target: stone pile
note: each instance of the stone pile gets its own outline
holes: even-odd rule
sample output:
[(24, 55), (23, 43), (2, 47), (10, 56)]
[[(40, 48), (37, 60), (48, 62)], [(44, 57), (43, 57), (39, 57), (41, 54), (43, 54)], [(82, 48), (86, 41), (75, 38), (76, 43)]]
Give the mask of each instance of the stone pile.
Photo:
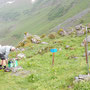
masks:
[(18, 59), (26, 58), (25, 54), (21, 53), (20, 52), (17, 56)]
[(81, 23), (80, 25), (78, 25), (75, 27), (77, 36), (81, 36), (85, 34), (86, 29), (85, 28)]
[(80, 82), (83, 81), (90, 81), (90, 75), (80, 75), (77, 77), (75, 77), (74, 83)]

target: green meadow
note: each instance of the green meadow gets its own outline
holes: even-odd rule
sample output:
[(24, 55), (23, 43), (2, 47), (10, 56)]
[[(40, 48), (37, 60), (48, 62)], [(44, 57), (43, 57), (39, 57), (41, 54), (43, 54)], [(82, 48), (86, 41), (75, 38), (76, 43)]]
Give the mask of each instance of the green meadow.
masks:
[[(0, 89), (3, 90), (89, 90), (90, 88), (90, 82), (84, 82), (74, 83), (75, 77), (76, 77), (81, 74), (87, 74), (87, 67), (85, 57), (83, 57), (84, 51), (85, 53), (85, 48), (80, 46), (82, 42), (85, 37), (85, 35), (80, 37), (72, 36), (73, 35), (63, 37), (58, 35), (57, 36), (55, 39), (50, 39), (47, 37), (46, 37), (41, 40), (49, 43), (48, 45), (36, 44), (32, 44), (32, 47), (25, 47), (25, 51), (21, 51), (26, 55), (26, 59), (22, 59), (18, 61), (19, 66), (22, 66), (24, 70), (26, 70), (30, 71), (30, 74), (24, 77), (20, 76), (12, 76), (11, 73), (7, 72), (0, 71)], [(52, 54), (50, 51), (49, 47), (53, 48), (57, 48), (59, 52), (55, 53), (55, 62), (53, 67), (52, 64)], [(47, 47), (48, 47), (48, 50), (43, 52), (44, 53), (39, 54), (38, 51), (41, 50)], [(11, 55), (9, 56), (15, 57), (16, 55), (16, 53), (11, 53)], [(68, 45), (71, 47), (69, 49), (65, 49), (65, 46)], [(59, 50), (60, 48), (63, 50)], [(89, 50), (90, 48), (90, 47), (88, 48)], [(19, 53), (21, 52), (16, 52)], [(73, 58), (76, 57), (78, 58)]]
[[(85, 35), (78, 37), (74, 34), (66, 36), (61, 36), (57, 34), (55, 39), (50, 39), (48, 36), (53, 28), (64, 22), (66, 20), (89, 8), (90, 8), (90, 0), (60, 0), (62, 1), (56, 0), (39, 0), (33, 4), (32, 4), (27, 0), (18, 0), (12, 5), (6, 6), (1, 9), (0, 10), (0, 44), (3, 45), (12, 45), (17, 46), (18, 42), (22, 41), (23, 40), (24, 32), (27, 32), (33, 35), (37, 35), (41, 36), (42, 34), (46, 34), (46, 37), (42, 38), (42, 42), (46, 42), (49, 44), (33, 44), (33, 42), (30, 46), (26, 47), (22, 47), (26, 50), (24, 51), (12, 52), (9, 57), (10, 59), (15, 57), (19, 53), (23, 53), (27, 56), (26, 57), (25, 59), (21, 59), (18, 61), (18, 65), (24, 68), (23, 69), (31, 72), (27, 75), (23, 77), (23, 73), (19, 76), (12, 75), (12, 72), (4, 72), (4, 70), (0, 70), (0, 90), (90, 90), (90, 82), (84, 82), (86, 81), (76, 83), (74, 82), (75, 78), (76, 77), (81, 74), (86, 75), (87, 73), (87, 68), (86, 59), (83, 55), (85, 52), (85, 47), (81, 46), (81, 44), (85, 38), (86, 37)], [(75, 21), (74, 24), (81, 24), (85, 25), (90, 23), (90, 14), (89, 12), (83, 16), (79, 21)], [(55, 54), (55, 59), (54, 66), (52, 66), (52, 54), (50, 51), (51, 48), (57, 48), (58, 51)], [(90, 42), (88, 45), (88, 50), (90, 50)], [(65, 47), (68, 45), (71, 47), (67, 49)], [(73, 27), (69, 27), (71, 28), (75, 28), (75, 26)], [(64, 24), (61, 25), (64, 26)]]

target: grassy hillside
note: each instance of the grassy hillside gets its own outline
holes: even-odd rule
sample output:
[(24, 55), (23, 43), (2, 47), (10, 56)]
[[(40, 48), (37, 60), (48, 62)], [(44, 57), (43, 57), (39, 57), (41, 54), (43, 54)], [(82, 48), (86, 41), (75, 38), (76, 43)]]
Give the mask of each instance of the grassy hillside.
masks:
[[(22, 22), (16, 30), (20, 32), (26, 32), (24, 31), (30, 32), (36, 34), (40, 34), (44, 32), (44, 31), (47, 32), (51, 29), (57, 25), (61, 22), (62, 22), (67, 19), (75, 15), (79, 12), (84, 10), (85, 9), (89, 7), (89, 3), (88, 2), (90, 1), (86, 0), (88, 1), (85, 0), (81, 1), (83, 0), (79, 1), (81, 0), (78, 1), (70, 0), (70, 2), (68, 2), (65, 0), (61, 2), (58, 6), (56, 4), (56, 6), (52, 5), (48, 7), (40, 9), (41, 10), (37, 11), (38, 12), (34, 14), (33, 17), (31, 16), (28, 18), (23, 22)], [(83, 6), (83, 8), (79, 8), (82, 6)], [(53, 8), (51, 7), (53, 6)], [(61, 16), (58, 16), (59, 15)]]
[[(20, 65), (26, 70), (30, 70), (30, 74), (29, 75), (25, 77), (19, 76), (12, 76), (11, 73), (5, 73), (2, 71), (0, 71), (0, 89), (3, 90), (38, 90), (90, 90), (90, 82), (85, 82), (73, 83), (75, 77), (79, 75), (80, 74), (87, 74), (87, 68), (86, 64), (85, 57), (83, 57), (83, 54), (85, 50), (85, 48), (80, 46), (81, 44), (81, 43), (85, 37), (85, 35), (80, 37), (76, 37), (70, 36), (62, 37), (57, 35), (56, 39), (50, 39), (47, 37), (41, 40), (44, 41), (45, 41), (49, 43), (48, 45), (37, 44), (33, 44), (33, 47), (31, 48), (29, 47), (25, 48), (26, 50), (22, 52), (26, 55), (27, 58), (26, 59), (22, 59), (19, 61), (19, 65)], [(42, 49), (47, 47), (51, 47), (56, 48), (58, 49), (58, 51), (55, 55), (55, 64), (52, 68), (52, 54), (48, 49), (48, 52), (42, 54), (38, 54), (36, 55), (37, 52)], [(66, 44), (67, 45), (74, 49), (65, 49)], [(12, 53), (11, 56), (15, 56), (17, 54)], [(62, 49), (60, 52), (59, 50), (61, 47)], [(32, 55), (32, 58), (28, 58), (31, 57)], [(58, 43), (53, 43), (56, 42)], [(76, 57), (78, 58), (73, 58)], [(90, 50), (90, 47), (89, 48)]]
[[(90, 8), (90, 0), (68, 0), (70, 1), (66, 0), (38, 0), (33, 4), (29, 4), (28, 0), (27, 1), (26, 3), (26, 0), (21, 1), (23, 0), (15, 0), (17, 1), (15, 5), (14, 3), (14, 6), (10, 5), (12, 6), (7, 6), (1, 10), (1, 11), (1, 13), (0, 15), (4, 16), (4, 20), (2, 24), (2, 21), (0, 25), (2, 25), (1, 32), (5, 33), (4, 32), (6, 31), (11, 32), (5, 36), (7, 37), (1, 39), (0, 41), (2, 41), (2, 42), (7, 44), (7, 42), (6, 41), (12, 37), (12, 40), (9, 42), (10, 44), (13, 43), (15, 44), (17, 42), (13, 42), (13, 39), (17, 41), (18, 42), (23, 37), (23, 33), (26, 32), (28, 32), (32, 34), (39, 34), (39, 35), (43, 33), (47, 33), (53, 28), (59, 24), (63, 22), (69, 18), (73, 17), (73, 16), (78, 14), (80, 12), (88, 8)], [(89, 15), (87, 15), (84, 17), (84, 21), (83, 24), (84, 24), (88, 23), (89, 21), (88, 17), (85, 17), (87, 16)], [(3, 13), (2, 11), (6, 11), (4, 12)], [(85, 19), (87, 18), (87, 20)], [(88, 20), (88, 22), (86, 21)], [(2, 37), (4, 37), (3, 35)], [(19, 35), (19, 39), (18, 37)]]

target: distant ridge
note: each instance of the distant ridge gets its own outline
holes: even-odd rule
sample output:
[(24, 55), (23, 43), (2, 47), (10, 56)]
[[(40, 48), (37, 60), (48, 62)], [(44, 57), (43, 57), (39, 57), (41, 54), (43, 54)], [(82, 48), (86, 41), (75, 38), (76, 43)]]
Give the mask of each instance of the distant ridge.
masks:
[[(70, 18), (69, 18), (62, 23), (50, 30), (50, 32), (59, 30), (60, 28), (64, 28), (65, 30), (69, 27), (75, 26), (77, 24), (73, 23), (79, 20), (88, 13), (90, 13), (90, 8), (88, 8), (84, 10), (74, 16)], [(63, 25), (65, 26), (62, 26)]]

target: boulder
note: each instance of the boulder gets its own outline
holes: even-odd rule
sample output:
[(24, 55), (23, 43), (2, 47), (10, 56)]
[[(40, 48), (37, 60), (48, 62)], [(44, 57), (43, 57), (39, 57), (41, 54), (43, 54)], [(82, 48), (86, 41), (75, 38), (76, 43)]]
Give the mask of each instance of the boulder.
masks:
[[(90, 36), (87, 37), (87, 43), (90, 43)], [(84, 42), (86, 39), (86, 37), (81, 44), (81, 46), (84, 46)]]
[[(87, 37), (87, 42), (90, 43), (90, 36)], [(86, 40), (86, 39), (85, 38), (85, 40)]]
[(73, 28), (70, 28), (66, 30), (68, 35), (72, 35), (70, 34), (75, 33)]
[(63, 48), (59, 48), (59, 51), (63, 50), (61, 49)]
[(41, 44), (49, 44), (46, 42), (41, 42)]
[(78, 59), (78, 57), (73, 57), (74, 59)]
[(90, 30), (88, 30), (88, 33), (90, 33)]
[[(87, 42), (90, 43), (90, 36), (87, 37)], [(86, 37), (83, 41), (83, 44), (85, 39), (86, 41)]]
[(90, 24), (88, 24), (88, 29), (90, 29)]
[(36, 39), (41, 40), (41, 39), (38, 35), (34, 35), (34, 39), (35, 37)]
[(75, 77), (75, 79), (73, 83), (77, 83), (83, 81), (90, 81), (90, 75), (80, 75), (77, 77)]
[(62, 36), (66, 36), (67, 34), (67, 32), (65, 30), (61, 29), (57, 32), (57, 33)]
[[(32, 35), (26, 32), (24, 34), (24, 39), (20, 42), (19, 43), (17, 47), (18, 48), (23, 47), (32, 46), (32, 43), (37, 44), (41, 43), (41, 38), (37, 35)], [(21, 50), (24, 51), (24, 49)]]
[(65, 49), (69, 49), (71, 47), (68, 45), (66, 45)]
[(23, 48), (19, 51), (25, 51), (25, 49)]
[(75, 27), (77, 36), (81, 36), (85, 34), (86, 30), (85, 31), (86, 28), (81, 24), (79, 25), (78, 25)]
[[(78, 57), (74, 55), (72, 55), (67, 58), (69, 59), (76, 59), (74, 60), (78, 59)], [(66, 56), (68, 56), (67, 54)]]
[(17, 56), (18, 59), (26, 58), (25, 54), (21, 53), (20, 52)]
[(31, 38), (32, 43), (39, 44), (41, 42), (41, 38), (39, 36), (35, 35), (34, 35), (32, 39)]
[(67, 35), (66, 30), (65, 32), (64, 30), (60, 32), (60, 35), (65, 36)]
[(25, 49), (23, 48), (17, 48), (16, 51), (25, 51)]
[(84, 43), (80, 43), (82, 44), (80, 45), (84, 47)]
[(83, 26), (82, 25), (82, 24), (75, 26), (76, 31), (77, 30), (81, 30)]
[(32, 38), (32, 43), (37, 43), (37, 40), (34, 38)]
[(76, 32), (77, 34), (77, 36), (81, 36), (85, 34), (85, 29), (83, 27), (83, 29)]

